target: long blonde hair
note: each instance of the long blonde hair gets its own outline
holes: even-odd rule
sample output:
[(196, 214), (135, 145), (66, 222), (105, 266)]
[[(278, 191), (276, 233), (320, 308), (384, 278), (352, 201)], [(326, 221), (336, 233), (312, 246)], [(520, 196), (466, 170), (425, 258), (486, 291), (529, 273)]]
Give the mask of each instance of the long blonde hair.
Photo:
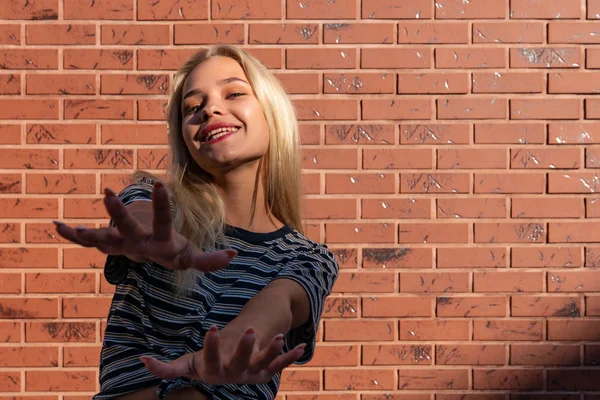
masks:
[[(190, 57), (176, 73), (167, 111), (168, 134), (171, 157), (167, 170), (167, 186), (170, 190), (176, 205), (174, 223), (176, 229), (200, 248), (209, 251), (214, 250), (216, 245), (226, 245), (224, 230), (226, 225), (225, 208), (217, 188), (212, 182), (210, 176), (195, 163), (184, 141), (182, 134), (182, 90), (187, 77), (194, 68), (211, 57), (220, 56), (232, 58), (241, 66), (263, 110), (268, 127), (270, 140), (268, 150), (260, 163), (265, 202), (264, 206), (269, 214), (302, 233), (300, 205), (300, 161), (298, 123), (293, 106), (285, 91), (277, 79), (254, 57), (236, 46), (228, 45), (216, 45), (200, 51)], [(193, 270), (186, 270), (180, 277), (179, 284), (188, 287), (193, 283), (190, 275)], [(134, 181), (144, 177), (158, 178), (145, 171), (136, 171), (133, 175)], [(258, 187), (256, 183), (252, 204), (254, 211)]]

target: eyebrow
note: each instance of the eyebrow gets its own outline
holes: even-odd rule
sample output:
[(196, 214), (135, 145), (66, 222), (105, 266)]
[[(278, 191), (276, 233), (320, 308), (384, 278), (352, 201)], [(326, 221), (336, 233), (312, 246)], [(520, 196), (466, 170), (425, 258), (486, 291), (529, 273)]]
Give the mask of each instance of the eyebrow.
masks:
[[(227, 84), (236, 81), (242, 82), (248, 84), (250, 84), (248, 82), (240, 78), (234, 77), (228, 77), (230, 78), (226, 78), (219, 81), (218, 84), (221, 85)], [(192, 96), (203, 93), (198, 89), (193, 89), (189, 91), (182, 97), (182, 101), (191, 96)]]

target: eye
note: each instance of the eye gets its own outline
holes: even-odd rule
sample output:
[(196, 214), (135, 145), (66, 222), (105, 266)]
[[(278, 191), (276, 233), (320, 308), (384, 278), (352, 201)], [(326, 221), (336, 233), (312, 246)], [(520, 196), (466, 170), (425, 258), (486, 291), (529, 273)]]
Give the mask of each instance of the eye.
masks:
[(188, 108), (184, 113), (184, 115), (188, 115), (194, 113), (200, 109), (201, 108), (198, 104), (197, 106), (193, 106)]
[(233, 97), (233, 98), (241, 96), (245, 95), (243, 94), (245, 93), (236, 92), (231, 94), (226, 97), (228, 99)]

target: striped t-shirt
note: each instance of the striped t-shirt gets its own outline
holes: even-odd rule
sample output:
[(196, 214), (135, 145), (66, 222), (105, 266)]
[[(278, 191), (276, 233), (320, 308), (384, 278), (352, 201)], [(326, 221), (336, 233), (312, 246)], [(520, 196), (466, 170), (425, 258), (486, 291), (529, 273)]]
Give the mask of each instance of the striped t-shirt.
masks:
[[(189, 296), (177, 296), (174, 291), (175, 273), (155, 263), (136, 263), (123, 256), (108, 256), (105, 266), (105, 276), (116, 288), (109, 312), (100, 361), (100, 379), (101, 391), (93, 399), (105, 400), (157, 385), (159, 398), (174, 390), (195, 387), (208, 397), (216, 400), (273, 399), (278, 391), (280, 375), (276, 375), (269, 383), (252, 385), (236, 384), (217, 386), (184, 378), (165, 380), (151, 375), (140, 360), (140, 355), (149, 355), (164, 361), (172, 360), (187, 353), (198, 351), (203, 348), (203, 341), (208, 329), (214, 324), (220, 330), (238, 315), (246, 303), (273, 280), (283, 278), (292, 279), (304, 288), (309, 298), (311, 315), (307, 323), (287, 333), (283, 351), (287, 352), (300, 343), (308, 343), (305, 352), (297, 364), (307, 363), (313, 356), (317, 329), (326, 297), (330, 294), (338, 273), (338, 266), (332, 253), (326, 245), (315, 243), (287, 225), (271, 233), (255, 233), (229, 226), (226, 233), (229, 246), (239, 252), (226, 268), (214, 272), (197, 274), (197, 284)], [(138, 201), (151, 201), (152, 181), (146, 178), (121, 190), (119, 197), (125, 205)]]

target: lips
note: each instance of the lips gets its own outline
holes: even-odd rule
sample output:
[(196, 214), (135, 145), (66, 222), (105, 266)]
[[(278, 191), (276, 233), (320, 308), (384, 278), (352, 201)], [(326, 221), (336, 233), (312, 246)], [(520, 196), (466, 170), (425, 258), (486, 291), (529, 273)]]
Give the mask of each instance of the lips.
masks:
[(217, 122), (219, 123), (214, 123), (207, 126), (201, 131), (197, 138), (201, 142), (206, 142), (210, 137), (221, 133), (225, 133), (230, 132), (235, 128), (236, 130), (240, 128), (240, 126), (235, 124), (223, 122)]

